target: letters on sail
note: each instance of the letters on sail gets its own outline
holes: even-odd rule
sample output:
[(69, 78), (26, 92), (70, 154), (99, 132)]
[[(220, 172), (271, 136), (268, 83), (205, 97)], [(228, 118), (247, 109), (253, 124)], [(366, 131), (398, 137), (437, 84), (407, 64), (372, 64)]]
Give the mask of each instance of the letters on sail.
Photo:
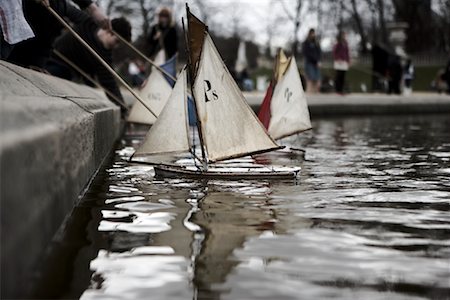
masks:
[(203, 44), (197, 69), (193, 71), (194, 76), (193, 91), (202, 134), (203, 144), (207, 151), (209, 161), (215, 161), (278, 149), (279, 147), (268, 135), (247, 103), (238, 87), (223, 62), (208, 33), (204, 32)]
[[(171, 93), (172, 88), (162, 74), (162, 73), (155, 69), (153, 69), (145, 85), (139, 93), (142, 98), (145, 102), (153, 111), (157, 115), (159, 115), (166, 103)], [(138, 101), (136, 101), (133, 105), (130, 111), (127, 121), (130, 122), (146, 124), (153, 124), (157, 119), (149, 112), (147, 108)]]
[(294, 57), (292, 57), (285, 73), (275, 87), (271, 102), (271, 116), (268, 129), (269, 133), (274, 139), (278, 139), (307, 130), (311, 128), (311, 124), (309, 112), (305, 95), (303, 90), (301, 81), (296, 62)]
[(182, 72), (179, 74), (178, 79), (171, 94), (165, 106), (161, 112), (158, 118), (147, 134), (142, 144), (137, 150), (133, 156), (143, 156), (155, 154), (159, 154), (181, 152), (186, 152), (190, 150), (189, 136), (188, 134), (189, 128), (187, 114), (187, 96), (186, 89), (187, 83), (186, 68), (183, 68)]

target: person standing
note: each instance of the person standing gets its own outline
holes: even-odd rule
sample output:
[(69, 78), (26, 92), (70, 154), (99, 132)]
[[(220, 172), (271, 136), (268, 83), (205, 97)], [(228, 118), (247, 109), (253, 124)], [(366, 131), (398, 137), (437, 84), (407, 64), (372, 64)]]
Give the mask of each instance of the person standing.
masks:
[(403, 69), (401, 63), (401, 56), (396, 53), (392, 53), (389, 58), (388, 69), (388, 94), (395, 94), (400, 95), (401, 93), (401, 84), (403, 73)]
[(171, 58), (177, 53), (178, 49), (178, 43), (177, 32), (173, 21), (171, 12), (169, 8), (163, 7), (158, 14), (158, 22), (151, 28), (150, 33), (147, 39), (149, 46), (149, 54), (154, 60), (158, 64), (162, 64)]
[(348, 71), (350, 62), (350, 57), (348, 44), (346, 38), (345, 32), (339, 31), (337, 38), (337, 42), (333, 49), (333, 58), (334, 62), (333, 66), (335, 71), (335, 79), (334, 81), (335, 85), (335, 89), (337, 93), (342, 94), (344, 93), (344, 89), (346, 72)]
[(306, 40), (302, 43), (302, 52), (304, 56), (305, 62), (305, 70), (307, 82), (307, 92), (312, 93), (318, 93), (320, 88), (320, 82), (321, 78), (320, 69), (321, 49), (319, 44), (316, 38), (315, 30), (311, 28), (308, 33)]
[(442, 75), (441, 74), (441, 79), (445, 82), (447, 86), (447, 91), (446, 89), (447, 94), (450, 94), (450, 57), (448, 61), (448, 62)]

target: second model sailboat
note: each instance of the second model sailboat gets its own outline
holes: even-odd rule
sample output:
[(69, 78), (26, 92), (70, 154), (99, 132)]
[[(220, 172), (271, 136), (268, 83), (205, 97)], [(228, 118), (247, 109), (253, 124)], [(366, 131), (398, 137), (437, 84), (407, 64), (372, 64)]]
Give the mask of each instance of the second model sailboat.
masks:
[(302, 87), (302, 84), (296, 61), (294, 57), (288, 58), (280, 48), (275, 61), (274, 72), (274, 76), (271, 81), (260, 109), (258, 116), (260, 120), (267, 129), (271, 137), (277, 140), (289, 136), (305, 131), (312, 128), (306, 97)]

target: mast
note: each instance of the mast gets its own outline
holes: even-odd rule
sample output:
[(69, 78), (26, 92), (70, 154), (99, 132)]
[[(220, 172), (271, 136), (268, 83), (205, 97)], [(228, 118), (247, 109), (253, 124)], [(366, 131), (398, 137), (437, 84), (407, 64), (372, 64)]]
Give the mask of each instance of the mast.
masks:
[[(204, 170), (207, 171), (208, 169), (208, 160), (204, 143), (202, 128), (194, 93), (193, 90), (193, 83), (195, 78), (194, 71), (192, 64), (190, 46), (189, 27), (186, 31), (184, 23), (184, 19), (182, 17), (182, 24), (185, 35), (186, 50), (187, 54), (189, 75), (190, 87), (191, 93), (193, 100), (193, 104), (195, 109), (196, 119), (196, 123), (199, 136), (200, 146), (201, 146), (202, 162)], [(186, 2), (187, 21), (189, 26), (189, 17), (190, 11), (187, 3)], [(194, 160), (195, 158), (195, 152), (194, 154)]]

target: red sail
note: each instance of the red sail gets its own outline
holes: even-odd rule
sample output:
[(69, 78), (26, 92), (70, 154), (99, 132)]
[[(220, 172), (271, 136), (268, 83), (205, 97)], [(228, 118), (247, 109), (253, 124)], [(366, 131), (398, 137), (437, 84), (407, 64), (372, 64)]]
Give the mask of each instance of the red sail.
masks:
[(268, 129), (271, 117), (271, 103), (273, 92), (273, 85), (272, 80), (266, 92), (266, 93), (265, 97), (261, 105), (260, 109), (258, 113), (258, 117), (259, 119), (266, 129)]

